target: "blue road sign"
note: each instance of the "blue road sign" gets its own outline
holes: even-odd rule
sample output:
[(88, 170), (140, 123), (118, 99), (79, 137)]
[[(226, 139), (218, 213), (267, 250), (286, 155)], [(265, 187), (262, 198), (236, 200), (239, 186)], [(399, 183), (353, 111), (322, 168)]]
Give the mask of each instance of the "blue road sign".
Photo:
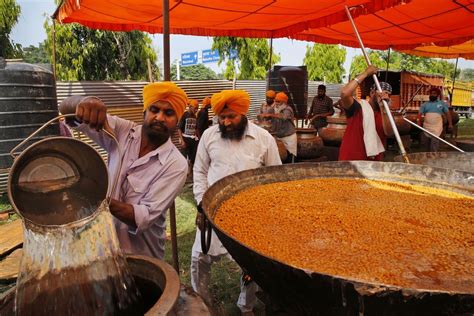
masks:
[(238, 51), (234, 49), (231, 49), (230, 52), (230, 59), (237, 59), (238, 57)]
[(202, 62), (205, 63), (215, 62), (219, 61), (219, 54), (218, 50), (214, 50), (208, 49), (202, 51)]
[(181, 54), (181, 66), (185, 66), (196, 65), (198, 62), (198, 52), (196, 51), (197, 52), (193, 52), (185, 53)]

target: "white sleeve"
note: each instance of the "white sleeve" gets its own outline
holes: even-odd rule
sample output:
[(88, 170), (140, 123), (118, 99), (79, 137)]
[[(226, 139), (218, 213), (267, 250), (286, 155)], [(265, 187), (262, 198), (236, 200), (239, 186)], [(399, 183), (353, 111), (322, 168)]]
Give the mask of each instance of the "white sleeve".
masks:
[(201, 201), (204, 194), (208, 188), (208, 174), (210, 162), (210, 159), (207, 147), (208, 137), (209, 133), (207, 133), (207, 129), (202, 136), (197, 149), (196, 157), (195, 162), (193, 168), (193, 190), (196, 202), (199, 204)]

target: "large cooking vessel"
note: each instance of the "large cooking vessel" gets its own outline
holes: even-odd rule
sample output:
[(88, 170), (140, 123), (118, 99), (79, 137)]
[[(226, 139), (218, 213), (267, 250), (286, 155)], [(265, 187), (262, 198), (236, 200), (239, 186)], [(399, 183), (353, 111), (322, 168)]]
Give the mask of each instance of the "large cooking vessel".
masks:
[(332, 116), (327, 118), (328, 125), (326, 127), (319, 129), (319, 135), (323, 141), (325, 146), (340, 146), (343, 137), (347, 126), (347, 120), (345, 116)]
[(322, 155), (323, 143), (322, 139), (317, 134), (315, 129), (311, 128), (296, 128), (297, 138), (297, 154), (298, 158), (305, 159), (311, 159), (319, 157)]
[[(439, 168), (454, 169), (474, 173), (474, 153), (450, 152), (422, 152), (418, 153), (412, 153), (407, 155), (410, 163), (414, 164), (418, 164), (430, 166)], [(394, 162), (404, 162), (403, 157), (401, 155), (394, 157)]]
[(408, 164), (359, 161), (351, 162), (306, 163), (293, 165), (273, 166), (245, 171), (223, 178), (208, 189), (203, 198), (203, 208), (219, 238), (232, 256), (270, 296), (274, 302), (280, 303), (289, 314), (298, 315), (422, 315), (470, 313), (474, 312), (474, 293), (457, 293), (404, 288), (338, 277), (337, 275), (325, 275), (315, 271), (303, 270), (271, 258), (248, 247), (219, 229), (213, 221), (222, 203), (240, 191), (258, 185), (283, 181), (327, 177), (364, 178), (416, 184), (446, 189), (474, 196), (474, 174), (453, 170)]
[[(403, 113), (397, 112), (392, 111), (392, 115), (396, 125), (398, 131), (400, 135), (406, 135), (410, 132), (411, 128), (411, 124), (410, 124), (403, 119), (404, 118), (404, 114)], [(385, 117), (383, 121), (383, 125), (385, 134), (388, 137), (394, 137), (394, 134), (393, 129), (389, 121), (388, 117)]]
[[(153, 258), (135, 255), (129, 255), (126, 259), (141, 295), (143, 299), (143, 304), (142, 308), (146, 315), (154, 316), (155, 315), (174, 315), (173, 310), (177, 304), (180, 291), (180, 285), (179, 278), (175, 270), (168, 264), (163, 261)], [(0, 295), (0, 315), (14, 315), (14, 305), (16, 288), (13, 288), (8, 291)], [(73, 301), (75, 298), (71, 298)]]

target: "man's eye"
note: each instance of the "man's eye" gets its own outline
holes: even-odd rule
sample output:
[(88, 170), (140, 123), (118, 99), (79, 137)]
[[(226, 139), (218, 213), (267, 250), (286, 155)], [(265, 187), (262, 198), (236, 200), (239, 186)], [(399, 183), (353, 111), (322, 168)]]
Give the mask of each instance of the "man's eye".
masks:
[(171, 116), (175, 115), (175, 114), (174, 110), (170, 109), (168, 109), (164, 111), (164, 114), (167, 116)]

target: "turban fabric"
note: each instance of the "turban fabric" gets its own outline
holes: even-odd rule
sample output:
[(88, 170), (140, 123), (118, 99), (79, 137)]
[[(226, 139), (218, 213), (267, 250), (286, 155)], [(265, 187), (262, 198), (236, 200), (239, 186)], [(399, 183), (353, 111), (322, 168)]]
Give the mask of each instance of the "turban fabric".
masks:
[(202, 101), (202, 105), (203, 107), (211, 104), (211, 98), (207, 97), (205, 97)]
[[(379, 82), (381, 87), (382, 91), (386, 91), (391, 94), (392, 92), (392, 87), (389, 83), (385, 82)], [(371, 90), (377, 90), (376, 84), (374, 83), (371, 88)]]
[(288, 96), (283, 92), (278, 92), (280, 93), (276, 94), (275, 101), (278, 102), (282, 102), (287, 103), (288, 101)]
[(184, 112), (186, 108), (187, 102), (187, 96), (185, 92), (175, 84), (171, 82), (160, 82), (158, 83), (152, 83), (147, 85), (143, 88), (143, 92), (144, 110), (146, 110), (153, 104), (159, 101), (165, 101), (170, 103), (176, 114), (179, 120)]
[(266, 93), (266, 97), (269, 98), (275, 98), (276, 94), (274, 90), (268, 90)]
[(245, 115), (249, 109), (250, 103), (250, 99), (249, 95), (246, 91), (242, 90), (224, 90), (220, 92), (213, 95), (211, 99), (211, 105), (213, 112), (219, 115), (225, 106), (241, 115)]
[(189, 105), (195, 108), (198, 108), (199, 106), (199, 104), (197, 100), (193, 99), (189, 99)]

